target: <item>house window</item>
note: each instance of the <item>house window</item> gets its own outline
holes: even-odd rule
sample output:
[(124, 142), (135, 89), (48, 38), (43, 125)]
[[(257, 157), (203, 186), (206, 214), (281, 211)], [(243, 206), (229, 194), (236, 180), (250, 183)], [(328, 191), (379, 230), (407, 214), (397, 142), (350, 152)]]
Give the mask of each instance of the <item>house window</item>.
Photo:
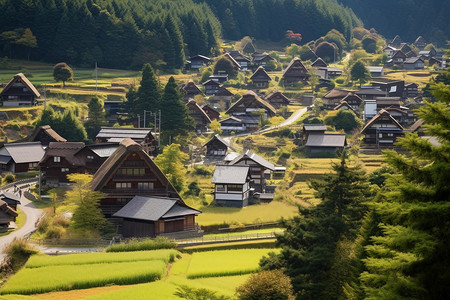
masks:
[(225, 185), (220, 184), (216, 184), (216, 192), (223, 192), (227, 191), (225, 189)]
[(61, 168), (61, 171), (62, 173), (69, 172), (69, 168)]
[(138, 189), (141, 190), (152, 190), (154, 186), (155, 185), (151, 182), (139, 182), (138, 185)]
[(29, 168), (36, 168), (38, 164), (37, 162), (31, 162), (33, 163), (29, 163)]
[(89, 160), (94, 160), (94, 156), (90, 155), (88, 155), (87, 158)]
[(61, 157), (57, 156), (54, 157), (54, 162), (61, 162)]
[(131, 182), (116, 182), (116, 189), (130, 189), (131, 187)]
[(228, 191), (235, 191), (242, 192), (243, 188), (242, 190), (242, 185), (235, 185), (231, 184), (229, 185), (228, 186)]
[(388, 133), (388, 135), (387, 133), (388, 137), (393, 137), (393, 133)]
[(116, 200), (117, 204), (122, 205), (124, 205), (128, 203), (129, 202), (129, 198), (117, 198)]
[(379, 133), (379, 138), (382, 138), (383, 136), (383, 134), (381, 133)]

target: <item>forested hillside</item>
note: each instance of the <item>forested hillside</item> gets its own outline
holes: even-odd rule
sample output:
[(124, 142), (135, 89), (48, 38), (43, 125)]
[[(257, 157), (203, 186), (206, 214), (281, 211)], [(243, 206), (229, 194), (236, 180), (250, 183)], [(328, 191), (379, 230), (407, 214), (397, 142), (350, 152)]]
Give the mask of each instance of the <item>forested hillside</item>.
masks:
[(201, 2), (206, 1), (214, 12), (221, 22), (224, 37), (231, 39), (238, 39), (243, 36), (249, 35), (258, 39), (269, 39), (275, 41), (280, 41), (284, 36), (285, 30), (290, 30), (301, 33), (304, 41), (310, 41), (324, 35), (333, 28), (344, 34), (348, 38), (350, 37), (352, 28), (356, 26), (362, 26), (361, 21), (355, 15), (352, 10), (345, 8), (334, 0), (305, 0), (301, 1), (297, 0), (196, 0), (196, 2)]
[[(216, 44), (221, 31), (220, 24), (206, 4), (197, 4), (190, 0), (156, 0), (152, 1), (136, 0), (37, 0), (33, 1), (23, 0), (0, 0), (1, 55), (16, 58), (23, 58), (31, 54), (31, 59), (43, 60), (51, 62), (65, 61), (75, 65), (92, 65), (97, 61), (102, 67), (131, 68), (141, 68), (143, 63), (150, 61), (161, 68), (180, 68), (184, 63), (185, 55), (201, 53), (208, 56)], [(37, 38), (33, 43), (32, 34)], [(32, 36), (26, 29), (31, 29)]]
[(343, 4), (353, 9), (357, 16), (363, 20), (366, 28), (374, 28), (387, 38), (393, 38), (397, 33), (406, 41), (413, 42), (420, 34), (429, 42), (437, 43), (440, 47), (450, 38), (450, 25), (448, 18), (450, 11), (450, 1), (434, 0), (380, 0), (376, 1), (366, 0), (338, 0)]
[(350, 9), (345, 9), (334, 0), (238, 0), (219, 1), (211, 0), (156, 0), (151, 1), (137, 0), (0, 0), (0, 55), (12, 58), (27, 58), (52, 62), (64, 61), (72, 65), (91, 66), (96, 62), (103, 67), (140, 69), (143, 63), (150, 62), (158, 69), (171, 69), (183, 67), (185, 57), (198, 54), (209, 55), (215, 52), (219, 36), (231, 39), (238, 39), (247, 35), (260, 39), (282, 40), (287, 29), (301, 33), (305, 42), (324, 35), (330, 30), (334, 28), (341, 32), (349, 39), (352, 27), (362, 25)]

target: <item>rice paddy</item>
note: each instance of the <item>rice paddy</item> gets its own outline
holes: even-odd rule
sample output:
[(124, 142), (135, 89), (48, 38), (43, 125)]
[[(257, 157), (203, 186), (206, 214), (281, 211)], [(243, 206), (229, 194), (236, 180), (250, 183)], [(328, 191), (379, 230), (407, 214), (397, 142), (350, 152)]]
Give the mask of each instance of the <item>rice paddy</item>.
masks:
[(259, 261), (263, 255), (267, 255), (268, 252), (274, 251), (274, 249), (242, 249), (240, 250), (222, 250), (201, 252), (193, 253), (187, 272), (187, 278), (192, 279), (196, 278), (225, 276), (236, 275), (241, 275), (256, 272), (259, 270)]

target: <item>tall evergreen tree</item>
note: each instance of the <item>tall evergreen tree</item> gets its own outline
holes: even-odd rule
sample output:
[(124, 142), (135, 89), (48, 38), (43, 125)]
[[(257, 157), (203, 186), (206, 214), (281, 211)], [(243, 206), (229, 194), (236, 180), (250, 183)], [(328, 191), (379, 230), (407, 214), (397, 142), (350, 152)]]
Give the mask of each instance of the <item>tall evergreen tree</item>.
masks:
[[(149, 111), (156, 113), (160, 106), (161, 94), (158, 80), (152, 67), (149, 63), (148, 63), (143, 66), (142, 73), (142, 78), (137, 93), (137, 100), (135, 103), (134, 112), (136, 115), (139, 114), (142, 116), (144, 114), (144, 110)], [(144, 124), (145, 127), (149, 124)]]
[[(332, 269), (334, 264), (338, 242), (344, 240), (353, 240), (360, 226), (362, 218), (366, 209), (364, 203), (368, 194), (368, 183), (364, 172), (359, 166), (349, 167), (345, 153), (343, 153), (340, 163), (331, 166), (334, 172), (326, 175), (322, 179), (310, 181), (310, 186), (316, 190), (316, 196), (323, 201), (314, 208), (299, 208), (301, 216), (282, 222), (286, 229), (283, 235), (278, 236), (277, 243), (283, 249), (277, 259), (266, 259), (262, 261), (263, 266), (272, 267), (278, 267), (282, 266), (286, 268), (286, 272), (291, 278), (294, 289), (300, 299), (335, 299), (343, 295), (342, 286), (347, 278), (334, 276), (333, 272), (340, 273)], [(330, 286), (338, 287), (331, 290)]]
[(440, 83), (435, 85), (433, 94), (438, 101), (434, 103), (428, 102), (418, 110), (419, 117), (424, 120), (426, 133), (437, 139), (436, 144), (408, 132), (404, 138), (399, 138), (398, 145), (409, 152), (408, 156), (392, 151), (385, 151), (387, 162), (399, 173), (388, 178), (385, 183), (385, 188), (379, 194), (374, 206), (379, 219), (378, 234), (371, 237), (372, 244), (366, 247), (367, 257), (364, 261), (367, 271), (361, 274), (365, 296), (371, 299), (447, 299), (450, 291), (450, 218), (450, 86)]
[(105, 114), (104, 107), (101, 101), (97, 97), (93, 97), (88, 104), (88, 110), (89, 108), (88, 117), (88, 121), (84, 124), (87, 134), (88, 138), (92, 140), (95, 139), (96, 134), (101, 130), (101, 126), (105, 125)]
[(163, 131), (170, 131), (174, 134), (186, 134), (190, 130), (194, 129), (194, 123), (192, 119), (188, 113), (187, 107), (184, 102), (172, 75), (165, 87), (161, 105), (161, 126)]
[(173, 49), (174, 58), (173, 65), (168, 67), (176, 68), (180, 68), (184, 66), (184, 62), (185, 58), (184, 49), (183, 38), (180, 30), (177, 23), (171, 15), (168, 15), (165, 20), (164, 24), (167, 31), (169, 35)]

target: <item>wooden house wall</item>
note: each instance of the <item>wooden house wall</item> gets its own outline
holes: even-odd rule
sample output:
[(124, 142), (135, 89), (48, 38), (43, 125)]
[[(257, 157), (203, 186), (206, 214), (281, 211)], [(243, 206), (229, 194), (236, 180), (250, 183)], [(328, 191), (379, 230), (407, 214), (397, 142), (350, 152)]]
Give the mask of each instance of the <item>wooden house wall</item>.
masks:
[(125, 237), (154, 237), (156, 236), (155, 231), (155, 224), (154, 222), (132, 219), (125, 219), (123, 220), (122, 229), (122, 235)]
[(5, 211), (0, 210), (0, 225), (9, 225), (9, 224), (11, 220), (10, 216), (4, 212)]

